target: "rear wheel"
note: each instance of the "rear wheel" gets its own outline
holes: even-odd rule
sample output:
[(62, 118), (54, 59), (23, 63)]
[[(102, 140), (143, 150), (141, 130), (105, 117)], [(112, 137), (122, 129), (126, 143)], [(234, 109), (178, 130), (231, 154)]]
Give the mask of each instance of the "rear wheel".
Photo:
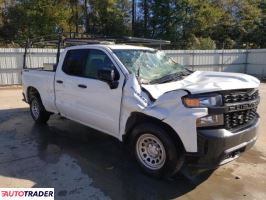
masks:
[(31, 98), (30, 103), (30, 109), (31, 115), (35, 122), (38, 123), (46, 123), (49, 119), (50, 117), (50, 113), (46, 111), (39, 97), (34, 96), (34, 97)]
[(173, 140), (162, 127), (154, 124), (146, 123), (147, 124), (142, 124), (135, 127), (132, 133), (131, 138), (131, 145), (135, 153), (135, 157), (139, 164), (142, 170), (146, 173), (153, 176), (160, 177), (170, 177), (177, 173), (182, 166), (184, 161), (184, 156), (183, 151), (179, 150), (182, 148), (177, 148)]

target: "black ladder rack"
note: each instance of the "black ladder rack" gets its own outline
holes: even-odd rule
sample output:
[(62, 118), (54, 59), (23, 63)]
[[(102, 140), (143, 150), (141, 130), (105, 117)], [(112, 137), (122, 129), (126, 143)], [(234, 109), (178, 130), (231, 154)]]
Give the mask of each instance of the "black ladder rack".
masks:
[(56, 47), (57, 49), (56, 66), (58, 63), (60, 54), (60, 50), (67, 47), (81, 45), (104, 44), (122, 44), (142, 46), (146, 46), (159, 47), (160, 49), (164, 45), (170, 45), (171, 43), (170, 41), (164, 40), (151, 39), (134, 37), (126, 36), (117, 37), (105, 36), (93, 35), (82, 33), (69, 32), (60, 33), (49, 35), (28, 39), (25, 44), (24, 58), (23, 65), (23, 70), (26, 66), (26, 58), (29, 48), (36, 47)]

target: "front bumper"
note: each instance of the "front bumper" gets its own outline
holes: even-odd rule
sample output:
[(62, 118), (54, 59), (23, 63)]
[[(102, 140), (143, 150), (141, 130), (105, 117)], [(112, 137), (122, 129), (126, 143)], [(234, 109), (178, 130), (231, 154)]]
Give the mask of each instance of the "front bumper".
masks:
[(198, 130), (198, 152), (195, 154), (187, 154), (186, 159), (187, 166), (192, 169), (197, 169), (197, 171), (203, 171), (207, 169), (214, 169), (239, 157), (240, 154), (246, 151), (252, 147), (255, 143), (256, 139), (257, 139), (259, 118), (258, 117), (250, 126), (245, 128), (240, 131), (233, 133), (225, 129), (204, 129)]

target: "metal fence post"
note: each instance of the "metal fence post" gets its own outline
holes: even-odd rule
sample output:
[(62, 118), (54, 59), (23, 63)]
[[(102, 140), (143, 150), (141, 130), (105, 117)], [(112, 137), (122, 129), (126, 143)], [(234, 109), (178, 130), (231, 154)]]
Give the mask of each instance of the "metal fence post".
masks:
[(248, 62), (249, 51), (250, 50), (246, 49), (246, 53), (245, 62), (245, 66), (244, 70), (245, 74), (247, 74)]
[(224, 69), (224, 47), (222, 50), (222, 61), (220, 71), (223, 71)]
[(192, 69), (194, 72), (194, 59), (195, 53), (193, 48), (192, 55)]

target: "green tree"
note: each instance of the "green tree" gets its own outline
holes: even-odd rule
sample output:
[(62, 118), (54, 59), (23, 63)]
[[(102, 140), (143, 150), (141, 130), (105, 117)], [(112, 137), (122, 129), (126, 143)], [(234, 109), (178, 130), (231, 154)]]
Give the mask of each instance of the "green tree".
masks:
[(152, 29), (151, 25), (152, 11), (151, 7), (152, 7), (153, 0), (141, 0), (143, 1), (138, 1), (138, 13), (137, 18), (135, 24), (136, 24), (135, 29), (135, 36), (148, 38), (152, 36)]
[(216, 7), (208, 0), (154, 0), (151, 5), (152, 13), (148, 15), (152, 18), (150, 23), (152, 32), (151, 35), (156, 38), (161, 38), (173, 41), (172, 42), (172, 48), (193, 48), (193, 42), (200, 41), (207, 41), (211, 39), (210, 34), (214, 27), (217, 23), (221, 17), (221, 13), (220, 9)]
[(257, 0), (245, 0), (241, 1), (231, 0), (217, 0), (213, 3), (222, 10), (222, 16), (220, 20), (212, 33), (212, 38), (217, 41), (217, 45), (220, 49), (224, 46), (226, 48), (243, 48), (243, 43), (250, 43), (251, 35), (257, 27), (260, 21), (261, 17), (261, 11), (258, 5), (259, 5)]
[(3, 25), (4, 11), (4, 0), (0, 0), (0, 29)]
[(203, 50), (212, 49), (216, 49), (216, 44), (214, 40), (213, 40), (209, 37), (198, 37), (198, 38), (194, 36), (189, 39), (187, 47), (188, 46), (190, 46), (190, 49), (199, 49)]
[(255, 27), (252, 31), (251, 30), (247, 36), (250, 40), (250, 42), (254, 44), (253, 46), (259, 48), (266, 48), (266, 35), (265, 37), (266, 31), (266, 1), (264, 0), (260, 0), (258, 4), (258, 7), (261, 11), (261, 15), (260, 19), (256, 21)]
[(189, 49), (197, 47), (201, 44), (214, 44), (212, 45), (202, 45), (206, 48), (211, 48), (215, 47), (222, 48), (243, 48), (243, 43), (254, 44), (253, 47), (258, 47), (265, 46), (265, 40), (263, 36), (263, 31), (265, 34), (265, 0), (245, 0), (241, 1), (237, 0), (142, 0), (140, 3), (141, 12), (137, 22), (138, 26), (138, 36), (149, 36), (155, 38), (160, 38), (170, 40), (172, 41), (172, 48), (178, 48)]
[(96, 0), (91, 0), (90, 3), (92, 10), (90, 14), (89, 13), (89, 17), (91, 20), (91, 25), (90, 23), (92, 33), (104, 35), (112, 35), (114, 36), (128, 34), (129, 32), (129, 28), (125, 23), (125, 19), (129, 18), (128, 14), (125, 10), (129, 7), (129, 5), (128, 1), (124, 0), (104, 0), (100, 1)]
[[(1, 13), (0, 18), (0, 37), (9, 42), (13, 41), (18, 42), (23, 40), (28, 37), (38, 36), (53, 33), (60, 27), (63, 31), (82, 32), (86, 32), (91, 34), (108, 35), (112, 36), (131, 35), (137, 36), (171, 40), (172, 44), (171, 48), (187, 49), (204, 48), (202, 49), (217, 48), (246, 48), (242, 45), (258, 48), (266, 47), (266, 4), (265, 0), (156, 0), (83, 0), (21, 0), (17, 1), (11, 0), (0, 0)], [(136, 10), (134, 18), (134, 31), (131, 27), (132, 21), (132, 2), (137, 2), (135, 5)], [(4, 10), (2, 9), (1, 5), (6, 5)], [(3, 4), (3, 2), (12, 2), (7, 4)]]
[(176, 46), (180, 45), (183, 29), (182, 25), (185, 20), (186, 9), (187, 7), (188, 2), (183, 0), (154, 0), (151, 7), (152, 10), (150, 26), (151, 26), (151, 35), (155, 38), (160, 38), (170, 40), (173, 42), (174, 46)]
[(44, 0), (33, 0), (29, 1), (27, 0), (23, 0), (8, 9), (7, 17), (8, 19), (1, 32), (4, 37), (10, 40), (14, 40), (18, 42), (22, 42), (29, 37), (34, 37), (42, 35), (46, 35), (51, 34), (55, 32), (57, 28), (59, 28), (65, 31), (69, 31), (70, 26), (67, 22), (71, 15), (71, 11), (66, 5), (64, 1)]
[(202, 48), (206, 49), (207, 48), (212, 48), (216, 47), (215, 41), (211, 37), (212, 31), (214, 31), (216, 26), (221, 18), (222, 14), (221, 10), (210, 2), (209, 0), (188, 0), (187, 5), (185, 16), (185, 20), (183, 21), (182, 26), (183, 31), (182, 40), (186, 43), (182, 46), (185, 48), (196, 48), (196, 46), (200, 47), (202, 44)]

